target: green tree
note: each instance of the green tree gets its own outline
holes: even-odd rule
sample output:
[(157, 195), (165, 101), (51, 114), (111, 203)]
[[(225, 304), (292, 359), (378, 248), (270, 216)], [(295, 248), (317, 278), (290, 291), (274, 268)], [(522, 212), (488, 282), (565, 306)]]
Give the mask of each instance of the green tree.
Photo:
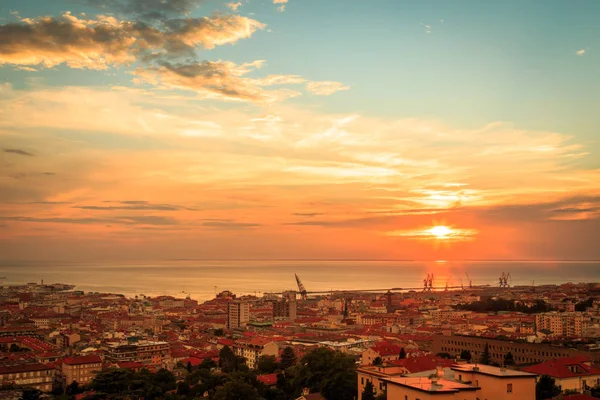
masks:
[(401, 348), (399, 355), (399, 359), (405, 359), (407, 355), (405, 349), (403, 348)]
[(233, 380), (226, 383), (223, 387), (218, 389), (215, 394), (213, 398), (215, 400), (260, 400), (260, 397), (256, 388), (249, 384), (245, 382), (236, 380)]
[(375, 393), (373, 385), (371, 381), (367, 380), (363, 391), (361, 396), (361, 400), (375, 400)]
[(327, 348), (317, 348), (306, 354), (301, 360), (295, 371), (290, 371), (294, 374), (293, 381), (294, 392), (299, 393), (303, 387), (309, 388), (311, 392), (320, 392), (326, 399), (347, 400), (354, 400), (357, 396), (357, 391), (355, 365), (354, 358), (340, 352), (336, 352)]
[(224, 334), (224, 330), (222, 328), (218, 328), (213, 331), (214, 336), (223, 336)]
[(449, 353), (445, 352), (439, 352), (441, 353), (437, 353), (436, 356), (442, 358), (447, 359), (451, 359), (452, 357)]
[(286, 347), (285, 347), (281, 355), (280, 360), (280, 368), (284, 370), (296, 364), (297, 360), (296, 354), (295, 353), (292, 347), (288, 346)]
[(490, 365), (491, 359), (490, 361), (489, 344), (486, 342), (484, 349), (484, 351), (481, 356), (480, 361), (481, 364)]
[(543, 400), (550, 399), (557, 396), (561, 393), (561, 389), (555, 384), (555, 379), (547, 375), (542, 375), (536, 385), (536, 400)]
[(273, 372), (276, 370), (278, 366), (277, 359), (275, 356), (267, 355), (263, 355), (261, 356), (260, 356), (257, 362), (257, 368), (260, 372), (264, 374), (268, 374)]
[(219, 366), (223, 372), (228, 373), (235, 371), (239, 368), (239, 359), (228, 346), (224, 346), (219, 353)]
[(472, 359), (472, 355), (471, 355), (470, 351), (465, 349), (461, 351), (460, 356), (461, 359), (464, 360), (470, 361)]
[(40, 390), (32, 388), (25, 388), (23, 391), (21, 399), (24, 400), (39, 400), (42, 393)]
[(514, 365), (515, 363), (514, 358), (511, 352), (507, 352), (504, 358), (504, 365), (506, 366), (510, 365)]
[(383, 361), (381, 357), (377, 356), (379, 357), (376, 357), (373, 361), (373, 365), (382, 365)]
[(190, 361), (188, 361), (186, 367), (186, 368), (189, 374), (190, 373), (192, 372), (192, 365)]
[(77, 381), (72, 381), (66, 388), (66, 394), (70, 396), (74, 396), (74, 395), (82, 393), (84, 390), (82, 389)]
[(387, 391), (384, 391), (380, 393), (375, 397), (375, 400), (387, 400)]

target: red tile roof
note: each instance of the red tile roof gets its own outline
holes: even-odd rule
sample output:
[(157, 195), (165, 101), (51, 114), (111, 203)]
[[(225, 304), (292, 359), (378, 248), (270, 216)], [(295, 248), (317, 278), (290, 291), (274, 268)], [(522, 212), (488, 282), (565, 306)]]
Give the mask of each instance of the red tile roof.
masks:
[(395, 360), (391, 362), (395, 365), (401, 366), (407, 369), (411, 373), (415, 373), (432, 370), (436, 369), (438, 366), (445, 367), (451, 367), (455, 363), (454, 360), (445, 359), (438, 357), (430, 355), (424, 355), (426, 356), (410, 357), (403, 359)]
[(101, 360), (99, 356), (95, 355), (90, 355), (88, 356), (72, 357), (68, 357), (64, 359), (63, 358), (63, 363), (69, 365), (73, 365), (92, 364), (101, 363)]
[[(600, 369), (588, 365), (590, 362), (590, 358), (583, 356), (579, 356), (577, 357), (567, 357), (559, 358), (524, 368), (523, 371), (529, 372), (541, 375), (548, 375), (555, 378), (567, 378), (594, 375), (600, 375)], [(571, 368), (574, 368), (576, 372), (572, 372)]]
[(273, 374), (269, 374), (261, 375), (257, 376), (257, 380), (264, 384), (268, 386), (276, 385), (277, 383), (277, 374), (275, 373), (271, 373)]

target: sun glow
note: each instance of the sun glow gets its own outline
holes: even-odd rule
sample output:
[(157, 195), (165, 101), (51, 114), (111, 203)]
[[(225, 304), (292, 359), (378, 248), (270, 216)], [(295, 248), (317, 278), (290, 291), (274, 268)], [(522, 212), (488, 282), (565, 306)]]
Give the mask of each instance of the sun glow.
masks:
[(453, 231), (450, 227), (441, 225), (437, 225), (439, 226), (435, 226), (428, 230), (429, 233), (434, 236), (438, 239), (445, 239), (452, 235)]

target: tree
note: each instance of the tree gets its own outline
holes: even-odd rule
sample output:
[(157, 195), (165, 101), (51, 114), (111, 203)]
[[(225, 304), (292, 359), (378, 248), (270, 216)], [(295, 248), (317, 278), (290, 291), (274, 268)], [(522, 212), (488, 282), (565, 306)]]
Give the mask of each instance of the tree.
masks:
[(293, 387), (295, 392), (299, 393), (301, 389), (306, 387), (312, 392), (320, 392), (322, 396), (328, 399), (345, 400), (353, 400), (358, 396), (357, 391), (355, 365), (354, 358), (343, 353), (334, 351), (327, 348), (317, 348), (306, 354), (301, 360), (297, 368), (292, 368), (290, 372), (294, 375), (293, 380)]
[(228, 373), (235, 371), (239, 368), (239, 359), (228, 346), (224, 346), (219, 353), (219, 366), (223, 372)]
[(373, 361), (373, 365), (382, 365), (383, 361), (381, 357), (376, 357)]
[(297, 358), (294, 351), (292, 347), (288, 346), (286, 347), (285, 347), (281, 355), (280, 360), (280, 368), (284, 370), (296, 364), (297, 360)]
[(66, 394), (70, 396), (72, 396), (78, 394), (83, 393), (84, 390), (82, 389), (77, 381), (72, 381), (66, 388)]
[(507, 352), (504, 358), (504, 365), (506, 366), (510, 365), (514, 365), (515, 363), (514, 358), (511, 352)]
[(39, 400), (42, 393), (40, 390), (32, 388), (27, 388), (23, 390), (21, 399), (24, 400)]
[(489, 344), (486, 342), (484, 349), (484, 351), (481, 356), (480, 361), (481, 364), (490, 365), (490, 361)]
[(561, 389), (555, 384), (555, 379), (547, 375), (542, 375), (536, 385), (536, 400), (543, 400), (550, 399), (557, 396), (561, 393)]
[(226, 383), (223, 387), (218, 389), (215, 394), (213, 398), (215, 400), (259, 400), (260, 398), (256, 389), (251, 385), (242, 381), (233, 380)]
[(190, 361), (188, 361), (186, 367), (186, 368), (189, 374), (190, 373), (192, 372), (192, 365)]
[(447, 359), (451, 359), (452, 357), (449, 353), (445, 352), (439, 352), (441, 353), (437, 353), (436, 356), (442, 358)]
[(216, 336), (223, 336), (224, 334), (224, 330), (221, 328), (217, 328), (219, 329), (215, 329), (213, 333), (215, 337)]
[(375, 400), (375, 394), (373, 385), (371, 381), (367, 380), (365, 387), (362, 393), (361, 400)]
[(463, 361), (464, 360), (470, 361), (472, 359), (472, 355), (471, 355), (470, 351), (466, 350), (462, 350), (462, 352), (460, 353), (460, 357)]
[(257, 364), (257, 368), (260, 372), (264, 374), (268, 374), (273, 372), (278, 368), (277, 359), (275, 356), (267, 355), (263, 355), (259, 357)]
[(406, 352), (404, 348), (401, 348), (399, 355), (399, 359), (405, 359), (407, 355), (406, 356)]

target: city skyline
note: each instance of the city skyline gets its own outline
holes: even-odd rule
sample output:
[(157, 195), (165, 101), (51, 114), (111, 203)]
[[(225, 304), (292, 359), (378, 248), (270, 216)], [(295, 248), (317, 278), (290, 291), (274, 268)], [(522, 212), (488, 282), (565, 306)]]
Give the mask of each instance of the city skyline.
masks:
[(235, 1), (183, 0), (163, 2), (158, 0), (65, 1), (7, 0), (0, 7), (0, 261), (38, 260), (97, 261), (153, 259), (238, 259), (599, 260), (600, 208), (600, 121), (594, 113), (600, 106), (598, 1), (579, 1), (577, 7), (561, 1), (507, 1), (495, 5), (466, 0), (444, 4), (434, 1), (379, 1), (374, 3), (304, 0), (261, 0)]

